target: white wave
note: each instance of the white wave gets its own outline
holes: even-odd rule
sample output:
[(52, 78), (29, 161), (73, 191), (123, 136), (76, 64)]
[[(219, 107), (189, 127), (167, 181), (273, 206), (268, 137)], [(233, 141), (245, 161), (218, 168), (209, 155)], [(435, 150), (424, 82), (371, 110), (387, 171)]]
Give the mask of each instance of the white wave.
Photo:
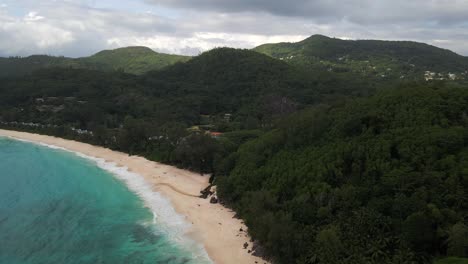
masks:
[(24, 142), (32, 143), (53, 149), (70, 152), (82, 158), (95, 162), (98, 167), (109, 172), (118, 179), (125, 183), (130, 190), (138, 195), (149, 209), (152, 211), (154, 217), (153, 222), (158, 228), (158, 230), (163, 232), (172, 242), (176, 243), (193, 254), (192, 256), (197, 263), (213, 263), (202, 244), (195, 241), (187, 235), (191, 227), (190, 223), (186, 221), (185, 217), (177, 213), (171, 204), (169, 200), (164, 197), (159, 193), (152, 190), (151, 184), (146, 181), (144, 177), (136, 173), (130, 172), (127, 167), (119, 167), (115, 162), (108, 162), (103, 159), (90, 156), (61, 147), (44, 143), (9, 137), (12, 139)]
[(54, 146), (56, 145), (51, 145), (41, 142), (31, 141), (33, 140), (22, 139), (10, 136), (0, 136), (1, 137), (5, 137), (14, 140), (22, 142), (30, 143), (47, 147), (52, 149), (68, 151), (73, 153), (78, 154), (77, 152), (74, 152), (70, 150), (66, 149), (62, 147)]

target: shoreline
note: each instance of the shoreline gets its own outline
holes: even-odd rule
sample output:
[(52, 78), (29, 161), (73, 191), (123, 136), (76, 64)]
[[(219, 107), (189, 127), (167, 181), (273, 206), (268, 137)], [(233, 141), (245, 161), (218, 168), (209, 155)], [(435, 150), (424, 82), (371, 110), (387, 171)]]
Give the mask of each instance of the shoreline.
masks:
[[(129, 156), (128, 154), (89, 144), (50, 136), (0, 129), (0, 136), (54, 146), (93, 158), (101, 159), (108, 163), (115, 163), (117, 167), (125, 167), (128, 171), (142, 176), (151, 187), (152, 191), (160, 194), (168, 200), (177, 213), (181, 215), (190, 226), (187, 236), (201, 243), (212, 261), (217, 264), (229, 264), (268, 263), (268, 262), (247, 252), (253, 246), (246, 231), (247, 227), (243, 224), (241, 219), (234, 218), (235, 212), (218, 204), (211, 204), (208, 199), (202, 199), (194, 196), (199, 195), (201, 190), (208, 186), (209, 177), (163, 164), (151, 161), (139, 156)], [(250, 245), (246, 250), (242, 247), (246, 242)]]

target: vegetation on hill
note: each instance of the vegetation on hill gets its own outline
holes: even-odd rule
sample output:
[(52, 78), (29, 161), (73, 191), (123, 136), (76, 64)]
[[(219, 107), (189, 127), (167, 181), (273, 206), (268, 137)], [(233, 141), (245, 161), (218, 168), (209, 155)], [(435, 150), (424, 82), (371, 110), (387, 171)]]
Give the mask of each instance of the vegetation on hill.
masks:
[[(181, 160), (175, 156), (179, 139), (188, 135), (187, 127), (204, 124), (206, 130), (225, 132), (247, 129), (269, 129), (273, 124), (274, 119), (295, 111), (309, 104), (324, 101), (340, 101), (343, 97), (371, 93), (373, 86), (362, 80), (349, 80), (337, 78), (326, 72), (319, 72), (314, 75), (301, 71), (285, 63), (251, 51), (224, 48), (211, 51), (182, 64), (176, 64), (165, 69), (138, 76), (117, 72), (105, 73), (91, 70), (55, 68), (40, 70), (31, 75), (4, 79), (0, 88), (0, 106), (2, 121), (9, 124), (18, 125), (13, 122), (38, 124), (33, 129), (43, 129), (65, 137), (77, 135), (75, 129), (94, 132), (93, 136), (84, 133), (79, 135), (85, 141), (87, 136), (94, 143), (129, 152), (143, 154), (160, 161), (175, 163)], [(202, 166), (194, 161), (193, 165), (184, 165), (198, 171), (211, 171), (212, 164), (206, 163)], [(225, 119), (226, 115), (230, 116), (229, 120)]]
[(88, 69), (104, 71), (120, 71), (133, 74), (142, 74), (153, 70), (157, 70), (176, 63), (186, 61), (191, 58), (186, 56), (158, 53), (146, 47), (128, 47), (111, 50), (102, 51), (92, 56), (74, 59), (72, 58), (47, 56), (45, 55), (35, 55), (24, 58), (20, 57), (0, 58), (0, 77), (17, 76), (28, 74), (40, 69), (58, 67), (65, 68), (84, 69)]
[[(289, 63), (253, 51), (222, 48), (207, 52), (188, 61), (138, 75), (129, 74), (123, 71), (104, 71), (99, 67), (48, 67), (24, 76), (10, 76), (0, 79), (0, 127), (41, 133), (88, 142), (201, 172), (212, 173), (221, 202), (234, 208), (245, 221), (253, 238), (263, 246), (265, 253), (279, 263), (313, 264), (318, 263), (430, 263), (435, 259), (442, 261), (462, 260), (468, 256), (468, 140), (468, 91), (463, 83), (438, 81), (430, 82), (403, 82), (372, 77), (364, 78), (352, 71), (330, 71), (322, 67), (305, 67), (299, 63)], [(140, 62), (108, 59), (115, 56), (112, 51), (96, 54), (95, 60), (114, 61), (106, 67), (137, 65), (131, 69), (139, 69)], [(127, 54), (149, 54), (145, 48), (137, 48)], [(315, 36), (322, 42), (329, 38)], [(37, 57), (46, 61), (51, 57)]]
[(56, 66), (58, 67), (75, 68), (79, 66), (79, 64), (74, 62), (73, 59), (62, 57), (55, 57), (43, 55), (35, 55), (24, 58), (20, 57), (0, 58), (0, 77), (22, 76), (43, 68), (48, 67), (52, 67)]
[(432, 87), (412, 85), (386, 91), (368, 99), (355, 100), (337, 107), (314, 107), (293, 115), (279, 122), (277, 128), (254, 140), (243, 145), (228, 157), (222, 170), (226, 173), (217, 177), (219, 194), (222, 199), (235, 208), (246, 222), (253, 237), (261, 242), (282, 263), (430, 263), (433, 255), (468, 256), (468, 175), (466, 169), (468, 165), (468, 120), (466, 110), (468, 106), (468, 90), (464, 88), (446, 88), (436, 85)]
[(435, 74), (427, 78), (438, 79), (468, 79), (468, 58), (447, 50), (438, 48), (427, 44), (407, 41), (352, 40), (343, 40), (319, 35), (315, 35), (300, 42), (292, 43), (264, 44), (253, 50), (285, 61), (311, 68), (325, 68), (334, 72), (351, 71), (366, 76), (373, 76), (385, 79), (397, 79), (416, 80), (425, 78), (426, 71)]
[(84, 65), (89, 65), (91, 69), (102, 70), (116, 70), (134, 74), (142, 74), (153, 70), (157, 70), (179, 62), (189, 61), (190, 57), (186, 56), (158, 53), (146, 47), (127, 47), (113, 50), (106, 50), (89, 57), (80, 59), (78, 60)]

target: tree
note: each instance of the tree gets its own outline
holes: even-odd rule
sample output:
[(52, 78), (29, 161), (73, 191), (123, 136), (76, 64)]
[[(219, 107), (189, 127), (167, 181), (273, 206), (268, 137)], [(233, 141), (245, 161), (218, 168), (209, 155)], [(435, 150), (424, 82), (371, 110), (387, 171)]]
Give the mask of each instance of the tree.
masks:
[(432, 246), (435, 235), (435, 231), (431, 220), (429, 216), (422, 212), (417, 212), (407, 217), (403, 224), (403, 228), (404, 236), (406, 240), (415, 251), (420, 252), (430, 251)]
[(468, 257), (468, 229), (467, 227), (464, 223), (460, 222), (454, 225), (453, 225), (449, 231), (448, 244), (447, 254), (450, 256), (463, 257)]
[(320, 263), (326, 263), (335, 264), (341, 263), (340, 257), (343, 252), (343, 246), (339, 236), (339, 230), (336, 226), (332, 226), (326, 228), (322, 230), (317, 234), (315, 242), (317, 250), (316, 255), (317, 253)]

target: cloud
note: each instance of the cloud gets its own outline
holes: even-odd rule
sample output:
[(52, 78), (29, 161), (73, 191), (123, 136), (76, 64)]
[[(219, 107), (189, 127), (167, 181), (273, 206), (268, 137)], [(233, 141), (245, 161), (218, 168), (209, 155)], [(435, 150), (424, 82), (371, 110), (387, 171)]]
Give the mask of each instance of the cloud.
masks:
[(426, 1), (418, 0), (407, 1), (399, 0), (293, 0), (289, 1), (269, 0), (201, 0), (197, 1), (181, 0), (141, 0), (137, 1), (83, 0), (4, 0), (4, 6), (0, 6), (0, 56), (24, 55), (43, 53), (55, 55), (78, 56), (86, 56), (104, 49), (138, 45), (147, 46), (161, 52), (178, 53), (194, 55), (214, 47), (227, 46), (241, 48), (250, 48), (269, 42), (297, 41), (314, 34), (322, 34), (330, 36), (351, 39), (363, 39), (412, 40), (424, 42), (451, 49), (462, 54), (468, 54), (468, 6), (468, 2), (463, 0), (453, 0), (449, 1), (437, 0)]
[(45, 18), (43, 16), (39, 16), (37, 12), (32, 11), (22, 18), (13, 18), (0, 13), (0, 40), (0, 51), (6, 51), (11, 55), (20, 54), (29, 50), (34, 50), (41, 51), (55, 48), (70, 43), (74, 40), (72, 32), (68, 31), (49, 23), (43, 22)]
[(108, 48), (108, 40), (115, 37), (167, 34), (174, 31), (173, 25), (155, 16), (140, 14), (129, 14), (124, 12), (92, 8), (81, 3), (81, 1), (41, 1), (41, 4), (27, 4), (35, 11), (27, 11), (23, 17), (19, 17), (7, 12), (0, 12), (0, 55), (6, 56), (15, 55), (26, 55), (42, 53), (58, 55), (77, 56), (85, 56), (103, 49)]
[(2, 16), (6, 26), (0, 26), (0, 40), (15, 38), (17, 42), (3, 41), (4, 45), (0, 45), (0, 55), (6, 56), (13, 55), (25, 55), (41, 53), (72, 56), (85, 56), (103, 49), (138, 45), (147, 46), (161, 52), (178, 53), (193, 55), (215, 47), (226, 46), (242, 48), (249, 48), (271, 41), (295, 41), (305, 38), (309, 34), (301, 34), (302, 24), (296, 21), (284, 22), (275, 20), (272, 16), (267, 14), (255, 17), (251, 13), (234, 19), (229, 15), (212, 13), (188, 12), (181, 18), (173, 19), (146, 12), (136, 13), (90, 7), (82, 1), (42, 1), (41, 5), (30, 2), (25, 5), (32, 8), (36, 11), (30, 11), (22, 18), (17, 18), (7, 13)]
[(202, 0), (195, 1), (191, 0), (145, 0), (147, 3), (162, 6), (169, 6), (177, 8), (194, 9), (204, 11), (208, 10), (226, 13), (257, 12), (263, 12), (286, 17), (300, 17), (316, 21), (325, 22), (330, 22), (342, 20), (349, 20), (360, 24), (375, 23), (383, 23), (401, 21), (419, 21), (422, 19), (430, 21), (435, 21), (439, 23), (446, 23), (467, 22), (468, 2), (463, 0), (433, 0), (429, 1), (425, 0), (337, 0), (291, 0), (287, 1), (281, 0)]
[(301, 35), (295, 36), (289, 36), (286, 38), (283, 36), (265, 36), (249, 34), (230, 34), (224, 33), (198, 32), (188, 37), (161, 36), (147, 37), (131, 37), (113, 38), (108, 40), (108, 44), (113, 47), (131, 46), (133, 45), (150, 47), (161, 52), (179, 54), (196, 55), (204, 51), (217, 47), (225, 47), (227, 46), (237, 48), (254, 47), (264, 43), (279, 42), (289, 40), (298, 41), (303, 39), (306, 37)]
[(37, 12), (32, 11), (28, 13), (24, 19), (26, 21), (31, 22), (41, 20), (45, 18), (43, 16), (39, 16), (37, 13)]

